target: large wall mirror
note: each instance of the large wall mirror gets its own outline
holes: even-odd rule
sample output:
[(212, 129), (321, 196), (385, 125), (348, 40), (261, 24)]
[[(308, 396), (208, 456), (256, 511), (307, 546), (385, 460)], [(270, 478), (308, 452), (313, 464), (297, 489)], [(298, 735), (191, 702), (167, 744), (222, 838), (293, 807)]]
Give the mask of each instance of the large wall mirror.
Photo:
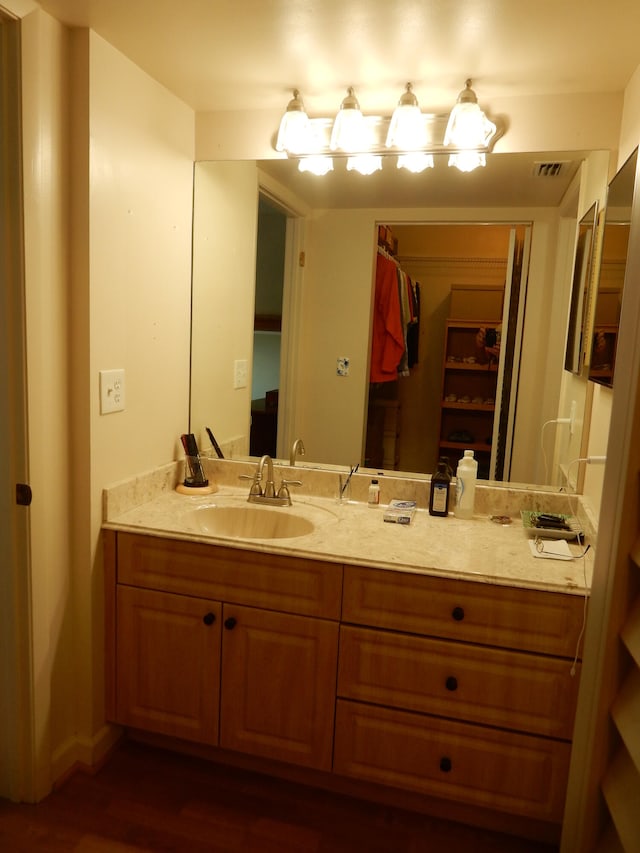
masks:
[(597, 220), (597, 203), (594, 203), (579, 222), (576, 244), (565, 357), (565, 369), (575, 374), (580, 374), (587, 354), (585, 348), (588, 318), (589, 296), (593, 275)]
[[(494, 155), (479, 173), (465, 176), (447, 167), (445, 158), (428, 176), (407, 176), (390, 169), (378, 182), (355, 175), (333, 176), (329, 182), (307, 175), (308, 193), (301, 189), (295, 163), (288, 161), (201, 163), (195, 164), (192, 329), (191, 429), (205, 447), (207, 425), (234, 458), (248, 454), (252, 399), (251, 383), (236, 382), (248, 365), (242, 364), (255, 349), (255, 333), (280, 335), (280, 394), (278, 418), (278, 457), (287, 459), (292, 439), (302, 437), (308, 452), (297, 464), (346, 465), (363, 461), (367, 415), (371, 318), (377, 223), (387, 222), (405, 225), (422, 223), (510, 224), (533, 225), (530, 252), (528, 293), (522, 303), (521, 361), (512, 381), (520, 390), (515, 432), (523, 431), (523, 451), (513, 450), (527, 474), (505, 474), (511, 481), (542, 484), (527, 473), (533, 444), (539, 444), (540, 432), (526, 408), (532, 405), (539, 420), (557, 415), (557, 397), (545, 411), (545, 395), (556, 380), (559, 388), (564, 364), (566, 319), (550, 309), (554, 301), (549, 271), (554, 265), (559, 202), (589, 152), (554, 152), (548, 155)], [(289, 284), (284, 287), (282, 320), (277, 330), (259, 329), (256, 325), (256, 258), (261, 175), (268, 176), (269, 191), (285, 215), (286, 249), (281, 264)], [(567, 165), (563, 181), (553, 184), (534, 175), (533, 163), (549, 159)], [(417, 414), (413, 428), (424, 431), (439, 418), (434, 410)], [(428, 369), (441, 382), (443, 344)], [(508, 275), (506, 263), (491, 279), (484, 284), (504, 286)], [(430, 469), (407, 464), (397, 469), (405, 473), (431, 473)], [(466, 259), (483, 275), (488, 262), (477, 256)], [(469, 284), (461, 258), (455, 284)], [(289, 433), (279, 430), (293, 411)], [(441, 321), (446, 320), (445, 308), (437, 306)], [(554, 360), (553, 379), (545, 359)], [(429, 285), (430, 273), (418, 272)], [(348, 362), (347, 371), (340, 372), (344, 357)], [(541, 335), (547, 340), (541, 356)], [(549, 318), (559, 326), (551, 331)]]
[(608, 189), (603, 233), (598, 287), (595, 302), (588, 379), (604, 386), (613, 387), (618, 330), (623, 291), (630, 226), (631, 209), (633, 201), (637, 164), (637, 148), (613, 178)]

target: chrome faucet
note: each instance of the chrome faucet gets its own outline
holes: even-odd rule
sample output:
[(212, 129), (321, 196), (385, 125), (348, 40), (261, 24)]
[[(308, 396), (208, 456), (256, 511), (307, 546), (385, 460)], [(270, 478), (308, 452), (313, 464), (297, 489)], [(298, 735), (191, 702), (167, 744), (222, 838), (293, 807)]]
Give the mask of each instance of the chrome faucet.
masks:
[(289, 463), (291, 467), (295, 466), (296, 459), (296, 455), (304, 456), (306, 451), (302, 439), (299, 438), (294, 440), (291, 450), (290, 457), (290, 463)]
[[(252, 483), (247, 502), (264, 504), (275, 506), (292, 506), (289, 489), (289, 485), (302, 485), (301, 481), (295, 480), (282, 480), (276, 493), (274, 478), (273, 459), (266, 453), (261, 458), (253, 476), (247, 475), (240, 475), (240, 479), (251, 479)], [(267, 478), (263, 486), (264, 468), (266, 464), (267, 470)]]
[(259, 483), (261, 483), (263, 478), (263, 470), (266, 463), (267, 469), (267, 479), (264, 487), (262, 490), (262, 496), (265, 498), (271, 498), (275, 497), (275, 490), (273, 466), (272, 458), (267, 453), (260, 458), (258, 466), (256, 478)]

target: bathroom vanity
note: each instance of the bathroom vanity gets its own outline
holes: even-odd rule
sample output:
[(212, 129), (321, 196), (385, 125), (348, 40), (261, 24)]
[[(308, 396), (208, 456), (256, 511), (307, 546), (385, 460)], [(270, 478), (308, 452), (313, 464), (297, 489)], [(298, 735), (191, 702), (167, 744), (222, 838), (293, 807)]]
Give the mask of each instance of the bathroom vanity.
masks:
[[(584, 592), (570, 576), (575, 564), (533, 560), (522, 530), (506, 530), (481, 518), (468, 523), (419, 515), (410, 530), (383, 523), (378, 512), (357, 506), (339, 507), (321, 531), (295, 539), (230, 541), (182, 530), (174, 506), (179, 498), (172, 495), (134, 511), (109, 520), (103, 532), (105, 552), (108, 719), (139, 735), (152, 735), (174, 748), (199, 749), (214, 759), (234, 762), (302, 781), (489, 825), (534, 837), (556, 839), (562, 819), (580, 667), (578, 649), (585, 608)], [(432, 565), (433, 555), (446, 546), (443, 523), (454, 538), (475, 523), (494, 545), (490, 555), (481, 536), (470, 570)], [(521, 547), (511, 569), (516, 580), (486, 574), (486, 566)], [(153, 528), (163, 511), (174, 520)]]

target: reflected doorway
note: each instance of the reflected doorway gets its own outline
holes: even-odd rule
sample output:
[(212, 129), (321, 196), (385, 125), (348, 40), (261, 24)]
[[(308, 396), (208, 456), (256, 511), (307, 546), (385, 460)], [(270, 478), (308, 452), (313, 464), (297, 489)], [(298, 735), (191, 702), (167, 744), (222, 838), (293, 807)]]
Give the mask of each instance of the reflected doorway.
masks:
[(259, 457), (265, 454), (277, 457), (277, 432), (280, 382), (283, 294), (287, 224), (287, 215), (260, 193), (258, 212), (252, 378), (250, 454)]
[[(368, 467), (433, 473), (441, 456), (448, 456), (453, 468), (465, 448), (475, 449), (484, 478), (505, 479), (509, 477), (524, 315), (530, 225), (494, 224), (426, 223), (414, 225), (395, 224), (378, 226), (378, 243), (383, 238), (382, 254), (386, 253), (419, 290), (419, 330), (413, 364), (388, 382), (370, 382), (364, 462)], [(485, 327), (496, 330), (503, 358), (485, 361), (476, 346), (476, 332)], [(452, 331), (452, 341), (448, 341), (448, 331), (456, 323), (460, 327)], [(492, 379), (492, 389), (483, 387)], [(461, 388), (466, 379), (470, 388)]]

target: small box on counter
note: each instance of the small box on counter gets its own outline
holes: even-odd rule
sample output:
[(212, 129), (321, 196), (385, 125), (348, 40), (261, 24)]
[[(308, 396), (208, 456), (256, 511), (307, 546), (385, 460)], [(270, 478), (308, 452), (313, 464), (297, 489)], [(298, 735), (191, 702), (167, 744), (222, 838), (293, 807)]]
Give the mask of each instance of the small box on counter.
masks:
[(416, 509), (416, 501), (408, 500), (397, 500), (395, 499), (390, 501), (388, 507), (384, 509), (383, 520), (386, 522), (402, 524), (410, 524)]

